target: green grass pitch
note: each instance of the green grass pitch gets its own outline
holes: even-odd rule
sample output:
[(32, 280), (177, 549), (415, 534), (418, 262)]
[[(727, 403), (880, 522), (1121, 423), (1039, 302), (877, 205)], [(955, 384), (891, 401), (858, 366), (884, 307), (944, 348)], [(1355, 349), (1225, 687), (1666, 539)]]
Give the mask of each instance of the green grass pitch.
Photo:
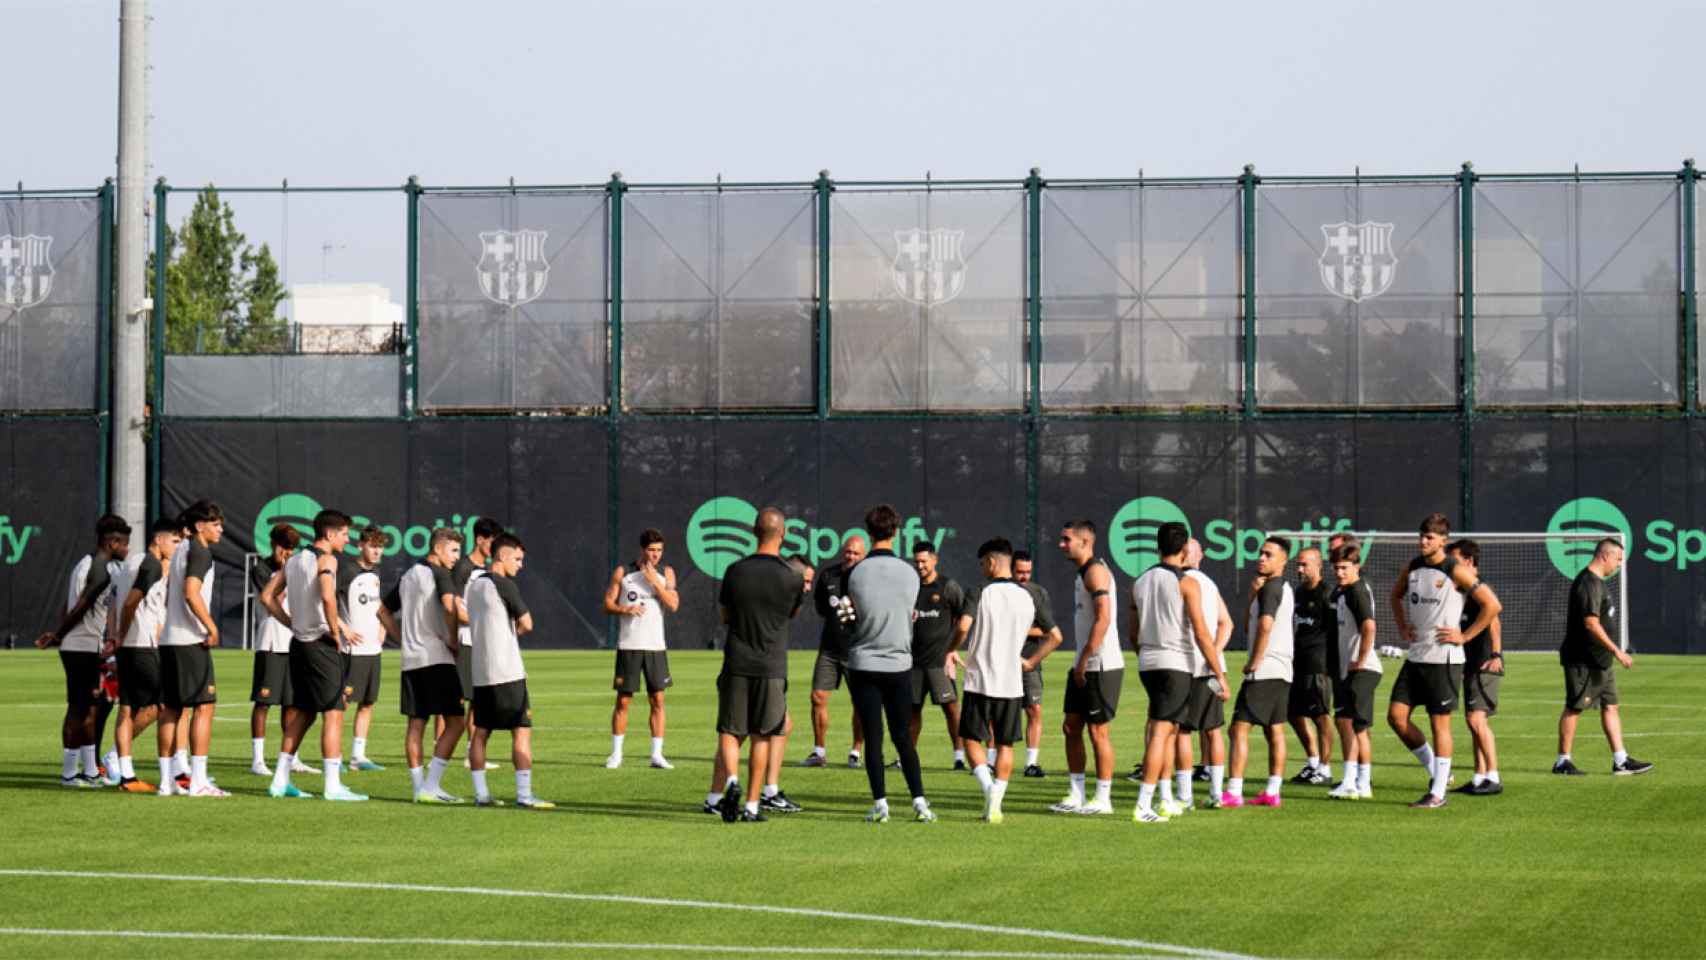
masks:
[[(23, 651), (0, 655), (0, 957), (84, 956), (112, 951), (204, 957), (633, 956), (1014, 956), (1510, 957), (1699, 956), (1706, 953), (1700, 903), (1706, 902), (1706, 702), (1706, 662), (1650, 656), (1619, 676), (1631, 752), (1658, 765), (1645, 777), (1614, 778), (1595, 714), (1584, 716), (1575, 756), (1591, 776), (1570, 781), (1548, 775), (1562, 681), (1554, 656), (1513, 656), (1497, 723), (1507, 792), (1499, 798), (1453, 797), (1443, 811), (1409, 811), (1425, 775), (1388, 729), (1375, 728), (1374, 801), (1328, 802), (1325, 788), (1286, 787), (1284, 808), (1201, 811), (1149, 828), (1128, 821), (1137, 787), (1122, 779), (1136, 757), (1146, 703), (1134, 676), (1127, 682), (1117, 723), (1116, 817), (1086, 819), (1047, 813), (1066, 788), (1057, 712), (1065, 661), (1049, 663), (1043, 781), (1014, 778), (1003, 826), (982, 825), (976, 781), (951, 771), (939, 710), (929, 707), (921, 751), (939, 823), (867, 825), (864, 773), (844, 768), (849, 705), (845, 692), (832, 700), (831, 769), (794, 767), (809, 750), (809, 651), (792, 654), (795, 732), (782, 785), (807, 811), (761, 825), (725, 824), (701, 813), (713, 740), (715, 653), (673, 653), (668, 772), (648, 769), (645, 706), (636, 701), (624, 768), (607, 772), (610, 653), (527, 653), (535, 718), (536, 792), (560, 805), (554, 812), (412, 806), (402, 754), (395, 652), (389, 652), (369, 753), (389, 769), (347, 777), (369, 804), (267, 800), (264, 780), (248, 774), (249, 654), (222, 651), (212, 773), (234, 796), (219, 802), (60, 789), (57, 778), (63, 676), (54, 656)], [(113, 930), (181, 934), (195, 939), (114, 942)], [(1458, 781), (1469, 775), (1468, 735), (1458, 721)], [(471, 796), (468, 773), (456, 765), (445, 779), (451, 792)], [(509, 763), (491, 776), (498, 797), (514, 796)], [(1259, 790), (1266, 752), (1255, 744), (1248, 795)], [(152, 730), (136, 766), (152, 780)], [(158, 877), (63, 876), (46, 871), (146, 874)], [(508, 738), (498, 734), (494, 756), (507, 760)], [(318, 793), (318, 776), (297, 781)]]

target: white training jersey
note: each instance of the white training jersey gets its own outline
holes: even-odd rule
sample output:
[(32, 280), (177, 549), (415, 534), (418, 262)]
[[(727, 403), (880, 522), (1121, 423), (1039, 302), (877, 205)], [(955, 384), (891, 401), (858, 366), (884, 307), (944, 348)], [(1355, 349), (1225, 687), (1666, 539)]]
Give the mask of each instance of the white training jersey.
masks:
[(144, 594), (135, 609), (129, 631), (117, 639), (120, 646), (129, 649), (156, 649), (164, 617), (168, 585), (163, 566), (153, 555), (144, 550), (130, 556), (115, 577), (112, 594), (113, 600), (109, 615), (112, 631), (115, 635), (122, 624), (123, 608), (134, 588)]
[(1373, 592), (1367, 581), (1359, 578), (1355, 583), (1335, 589), (1333, 596), (1336, 608), (1339, 651), (1339, 678), (1344, 679), (1352, 668), (1369, 671), (1377, 674), (1384, 673), (1377, 649), (1371, 648), (1365, 662), (1353, 663), (1361, 649), (1361, 631), (1363, 622), (1375, 619), (1375, 610)]
[(522, 601), (514, 580), (476, 569), (471, 576), (466, 588), (468, 612), (474, 643), (471, 659), (472, 685), (477, 686), (492, 686), (525, 679), (526, 675), (520, 653), (515, 621), (528, 612)]
[[(257, 602), (259, 613), (255, 626), (254, 649), (258, 652), (281, 654), (288, 654), (293, 637), (293, 629), (272, 616), (270, 612)], [(279, 602), (287, 615), (293, 615), (288, 590), (280, 592)]]
[[(1086, 672), (1105, 672), (1123, 669), (1125, 664), (1118, 626), (1118, 605), (1113, 598), (1117, 596), (1117, 582), (1112, 574), (1112, 569), (1106, 562), (1097, 558), (1089, 561), (1077, 571), (1074, 577), (1074, 636), (1079, 659), (1083, 662)], [(1085, 652), (1096, 611), (1095, 599), (1084, 585), (1084, 574), (1096, 563), (1108, 570), (1110, 611), (1107, 630), (1095, 653), (1086, 656)]]
[[(1190, 569), (1185, 574), (1200, 586), (1200, 604), (1205, 625), (1210, 633), (1211, 641), (1219, 636), (1219, 624), (1227, 615), (1223, 598), (1215, 582), (1200, 570)], [(1193, 675), (1200, 677), (1209, 677), (1215, 675), (1207, 660), (1193, 642), (1191, 657)], [(1225, 670), (1224, 652), (1219, 652), (1218, 657), (1220, 670), (1223, 674)]]
[(1195, 647), (1194, 632), (1186, 615), (1180, 584), (1184, 571), (1180, 568), (1158, 563), (1139, 576), (1131, 585), (1132, 605), (1136, 612), (1135, 632), (1139, 671), (1162, 670), (1190, 672), (1194, 665), (1191, 653)]
[(639, 605), (642, 609), (640, 616), (623, 616), (619, 618), (618, 650), (661, 651), (666, 650), (663, 609), (652, 584), (640, 570), (636, 569), (625, 574), (620, 583), (618, 602), (624, 605)]
[(965, 670), (964, 685), (966, 691), (997, 699), (1014, 699), (1023, 697), (1022, 652), (1028, 632), (1034, 626), (1047, 634), (1055, 625), (1035, 583), (1018, 584), (1009, 579), (997, 579), (985, 585), (978, 598), (973, 623), (964, 647)]
[(1465, 596), (1457, 588), (1451, 577), (1457, 562), (1448, 554), (1438, 563), (1431, 563), (1419, 556), (1412, 560), (1407, 570), (1406, 618), (1414, 636), (1405, 658), (1410, 662), (1433, 664), (1463, 664), (1465, 659), (1463, 645), (1438, 643), (1435, 630), (1443, 626), (1460, 628)]
[(167, 591), (164, 627), (159, 640), (159, 646), (192, 646), (206, 643), (209, 635), (202, 623), (189, 611), (185, 593), (187, 579), (193, 576), (201, 579), (200, 596), (211, 617), (214, 580), (211, 550), (191, 538), (182, 542), (174, 554), (167, 570)]
[(451, 629), (447, 621), (442, 599), (446, 595), (454, 597), (456, 593), (450, 570), (422, 561), (409, 569), (386, 599), (386, 605), (396, 616), (401, 637), (401, 670), (406, 671), (437, 665), (455, 665), (455, 656), (450, 647)]
[(73, 569), (68, 584), (67, 613), (75, 608), (83, 593), (92, 586), (100, 590), (83, 616), (63, 638), (60, 649), (67, 652), (95, 653), (99, 651), (106, 633), (111, 599), (111, 584), (114, 577), (123, 567), (123, 561), (109, 560), (100, 570), (94, 567), (94, 555), (86, 555)]
[(1294, 636), (1293, 632), (1294, 596), (1290, 583), (1282, 577), (1277, 577), (1265, 583), (1250, 605), (1247, 624), (1247, 637), (1252, 651), (1259, 633), (1262, 616), (1272, 616), (1273, 622), (1260, 666), (1250, 678), (1254, 680), (1282, 680), (1290, 683), (1293, 678)]
[(326, 620), (318, 567), (319, 553), (311, 548), (294, 554), (285, 564), (287, 608), (292, 618), (291, 629), (294, 641), (313, 642), (329, 636), (330, 628)]
[(381, 583), (378, 571), (361, 569), (358, 564), (353, 564), (357, 571), (343, 591), (344, 620), (354, 632), (362, 637), (361, 642), (350, 645), (348, 653), (353, 656), (379, 656), (383, 648), (384, 632), (378, 613), (381, 600)]

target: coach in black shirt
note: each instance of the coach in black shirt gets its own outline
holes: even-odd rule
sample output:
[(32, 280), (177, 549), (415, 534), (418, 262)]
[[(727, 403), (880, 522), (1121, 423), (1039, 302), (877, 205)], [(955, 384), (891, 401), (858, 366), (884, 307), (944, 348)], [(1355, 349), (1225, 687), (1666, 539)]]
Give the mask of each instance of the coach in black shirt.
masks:
[(1613, 663), (1632, 669), (1633, 660), (1608, 634), (1605, 622), (1618, 614), (1606, 579), (1616, 574), (1624, 559), (1624, 548), (1614, 539), (1599, 541), (1593, 559), (1573, 581), (1569, 599), (1567, 632), (1559, 653), (1565, 676), (1565, 701), (1559, 725), (1559, 754), (1552, 773), (1577, 777), (1585, 773), (1574, 765), (1570, 754), (1580, 712), (1596, 706), (1600, 711), (1602, 727), (1613, 752), (1613, 775), (1630, 775), (1648, 772), (1654, 765), (1629, 757), (1624, 747)]

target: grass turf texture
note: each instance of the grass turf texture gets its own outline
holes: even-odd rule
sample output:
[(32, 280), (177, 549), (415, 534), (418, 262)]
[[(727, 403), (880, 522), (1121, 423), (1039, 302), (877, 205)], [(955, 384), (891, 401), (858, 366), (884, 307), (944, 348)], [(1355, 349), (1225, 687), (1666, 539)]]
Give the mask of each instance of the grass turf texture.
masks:
[[(1405, 809), (1424, 790), (1424, 772), (1382, 724), (1375, 728), (1374, 801), (1327, 801), (1325, 787), (1286, 786), (1284, 808), (1194, 812), (1169, 824), (1137, 827), (1128, 820), (1137, 788), (1123, 779), (1137, 757), (1146, 702), (1134, 674), (1127, 680), (1117, 723), (1116, 817), (1080, 818), (1047, 813), (1067, 788), (1057, 714), (1065, 660), (1049, 663), (1042, 780), (1012, 779), (1003, 826), (980, 824), (981, 797), (971, 776), (951, 773), (939, 708), (927, 707), (921, 753), (939, 824), (910, 823), (902, 778), (889, 773), (896, 820), (880, 827), (861, 822), (869, 801), (863, 772), (844, 768), (850, 703), (844, 691), (833, 697), (829, 770), (795, 766), (810, 749), (808, 652), (791, 657), (795, 731), (781, 785), (807, 811), (760, 825), (726, 824), (700, 812), (709, 770), (718, 654), (674, 652), (668, 749), (675, 771), (649, 769), (645, 698), (634, 701), (624, 768), (606, 772), (611, 653), (532, 652), (526, 655), (535, 721), (535, 791), (560, 805), (553, 813), (412, 806), (402, 752), (395, 653), (389, 653), (368, 752), (388, 769), (345, 777), (374, 800), (363, 805), (269, 799), (248, 769), (249, 654), (222, 651), (211, 772), (234, 797), (216, 802), (61, 789), (57, 781), (63, 676), (55, 657), (33, 652), (0, 653), (0, 807), (6, 823), (0, 870), (58, 869), (464, 886), (786, 906), (1066, 932), (1271, 957), (1700, 956), (1706, 944), (1695, 906), (1706, 899), (1706, 830), (1698, 820), (1706, 778), (1702, 661), (1651, 656), (1618, 675), (1631, 751), (1658, 766), (1646, 776), (1614, 779), (1595, 713), (1584, 715), (1574, 755), (1589, 778), (1550, 776), (1561, 676), (1554, 656), (1513, 656), (1497, 723), (1507, 793), (1494, 799), (1454, 796), (1440, 812)], [(686, 952), (618, 946), (528, 949), (542, 955), (710, 956), (714, 947), (1011, 952), (1016, 955), (1171, 955), (1164, 951), (860, 920), (696, 908), (410, 891), (0, 874), (0, 927), (91, 931), (84, 938), (0, 933), (0, 956), (73, 956), (114, 945), (99, 936), (109, 930), (696, 945)], [(476, 957), (515, 954), (518, 946), (303, 943), (232, 941), (132, 944), (216, 957), (411, 956), (429, 950)], [(495, 734), (493, 793), (513, 797), (508, 736)], [(1246, 796), (1260, 791), (1267, 758), (1259, 740), (1253, 746)], [(1455, 768), (1460, 784), (1471, 773), (1469, 739), (1459, 718)], [(156, 776), (150, 729), (135, 764), (146, 781)], [(455, 764), (445, 787), (471, 798), (468, 773)], [(270, 764), (278, 751), (276, 707), (268, 747)], [(320, 777), (299, 775), (295, 781), (318, 794)], [(1302, 764), (1294, 738), (1286, 776)], [(303, 755), (318, 763), (315, 734)], [(1380, 705), (1396, 671), (1389, 662)]]

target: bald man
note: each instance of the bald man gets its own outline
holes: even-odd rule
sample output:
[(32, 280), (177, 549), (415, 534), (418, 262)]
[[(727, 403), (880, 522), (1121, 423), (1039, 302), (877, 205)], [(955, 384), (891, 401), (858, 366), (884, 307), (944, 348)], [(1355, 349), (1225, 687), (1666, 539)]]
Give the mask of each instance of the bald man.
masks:
[[(823, 622), (819, 649), (812, 673), (811, 707), (814, 742), (813, 752), (802, 762), (802, 766), (821, 767), (826, 765), (826, 740), (830, 721), (828, 705), (831, 694), (840, 687), (847, 675), (850, 635), (848, 626), (838, 612), (843, 584), (853, 568), (867, 554), (867, 542), (863, 534), (854, 533), (844, 541), (839, 562), (820, 571), (815, 578), (814, 605)], [(846, 762), (849, 768), (860, 768), (864, 740), (863, 730), (856, 714), (852, 719), (852, 745)]]

